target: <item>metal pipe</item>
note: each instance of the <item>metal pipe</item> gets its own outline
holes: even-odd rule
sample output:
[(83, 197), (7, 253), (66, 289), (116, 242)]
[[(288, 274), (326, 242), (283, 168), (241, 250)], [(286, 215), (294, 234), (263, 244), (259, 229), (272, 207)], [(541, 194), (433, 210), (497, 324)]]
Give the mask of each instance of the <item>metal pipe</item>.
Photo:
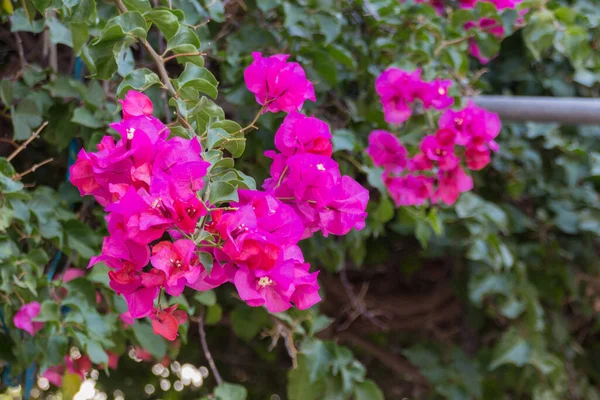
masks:
[(600, 125), (600, 99), (582, 98), (529, 97), (527, 96), (475, 96), (472, 99), (477, 105), (491, 111), (498, 113), (501, 119), (505, 121), (523, 122), (527, 121), (536, 122), (555, 122), (565, 124), (596, 124)]

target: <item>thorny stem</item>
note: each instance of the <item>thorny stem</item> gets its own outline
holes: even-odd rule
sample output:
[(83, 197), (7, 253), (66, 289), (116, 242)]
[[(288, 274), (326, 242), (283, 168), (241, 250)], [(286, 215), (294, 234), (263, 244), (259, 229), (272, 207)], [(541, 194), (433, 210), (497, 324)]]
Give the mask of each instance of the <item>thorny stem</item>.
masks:
[(208, 347), (206, 339), (206, 333), (204, 327), (204, 309), (203, 305), (200, 309), (200, 313), (198, 319), (198, 326), (202, 348), (205, 356), (207, 360), (215, 378), (217, 385), (221, 386), (223, 382), (215, 363)]
[(21, 145), (12, 153), (7, 157), (7, 161), (9, 161), (9, 162), (13, 159), (31, 143), (40, 133), (46, 126), (49, 123), (45, 120), (40, 127)]
[[(156, 65), (160, 78), (170, 95), (176, 97), (177, 93), (174, 88), (169, 78), (168, 74), (164, 65), (164, 60), (154, 49), (148, 42), (147, 40), (141, 40), (142, 43), (150, 55), (153, 59)], [(113, 0), (115, 4), (121, 13), (124, 13), (128, 11), (122, 0)]]
[(14, 176), (12, 179), (16, 181), (19, 180), (26, 175), (35, 171), (40, 167), (53, 161), (53, 157), (45, 160), (40, 163), (34, 165), (30, 168), (25, 171)]

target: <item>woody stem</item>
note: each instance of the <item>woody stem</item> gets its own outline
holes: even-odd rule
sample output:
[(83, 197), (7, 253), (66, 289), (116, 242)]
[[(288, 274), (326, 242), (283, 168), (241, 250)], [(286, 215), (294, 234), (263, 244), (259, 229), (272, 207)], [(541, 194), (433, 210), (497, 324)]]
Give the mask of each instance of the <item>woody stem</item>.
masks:
[(212, 372), (218, 385), (222, 385), (223, 382), (207, 344), (206, 337), (206, 333), (204, 327), (204, 308), (203, 305), (200, 309), (200, 314), (198, 318), (198, 326), (202, 348), (205, 356), (208, 362)]

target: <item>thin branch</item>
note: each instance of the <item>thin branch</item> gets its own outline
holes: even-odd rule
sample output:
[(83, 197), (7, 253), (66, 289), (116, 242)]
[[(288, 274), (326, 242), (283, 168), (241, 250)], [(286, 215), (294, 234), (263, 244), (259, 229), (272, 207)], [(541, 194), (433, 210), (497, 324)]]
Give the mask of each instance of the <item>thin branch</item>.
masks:
[(163, 62), (166, 63), (166, 62), (179, 57), (192, 56), (203, 56), (207, 54), (205, 53), (200, 51), (198, 52), (192, 52), (184, 53), (174, 54), (170, 56), (166, 57), (163, 58)]
[(222, 379), (219, 373), (213, 358), (208, 347), (206, 339), (206, 335), (204, 327), (204, 309), (203, 305), (200, 309), (200, 313), (198, 319), (198, 326), (202, 348), (205, 356), (207, 360), (212, 371), (216, 381), (219, 386), (223, 383)]
[(24, 176), (35, 171), (38, 168), (49, 163), (53, 161), (53, 157), (48, 159), (43, 161), (43, 162), (33, 165), (32, 167), (25, 171), (14, 176), (12, 179), (16, 181), (21, 179)]
[[(170, 94), (175, 97), (177, 93), (172, 84), (169, 78), (168, 74), (164, 65), (164, 61), (161, 56), (157, 53), (147, 40), (142, 40), (142, 43), (150, 55), (153, 59), (157, 68), (161, 80), (169, 93)], [(124, 13), (128, 11), (122, 0), (113, 0), (115, 4), (121, 13)]]
[(470, 39), (472, 37), (470, 36), (464, 36), (466, 37), (462, 37), (455, 39), (446, 41), (442, 41), (438, 47), (434, 50), (434, 56), (439, 56), (440, 52), (445, 48), (453, 45), (458, 44)]
[(7, 157), (7, 161), (11, 161), (13, 159), (31, 143), (40, 133), (46, 126), (49, 123), (46, 121), (42, 123), (42, 124), (31, 136), (12, 153)]
[(27, 61), (24, 54), (24, 50), (22, 40), (18, 32), (14, 33), (18, 54), (21, 66), (23, 70), (27, 64)]

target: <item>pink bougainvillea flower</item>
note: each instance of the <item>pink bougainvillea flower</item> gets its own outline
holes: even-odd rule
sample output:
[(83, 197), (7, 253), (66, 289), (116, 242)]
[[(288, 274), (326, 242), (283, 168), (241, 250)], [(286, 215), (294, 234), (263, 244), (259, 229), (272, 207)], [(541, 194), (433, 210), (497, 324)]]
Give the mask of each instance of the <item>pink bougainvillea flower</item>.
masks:
[(276, 243), (283, 246), (295, 245), (302, 237), (304, 228), (300, 219), (291, 207), (265, 192), (246, 190), (238, 190), (239, 199), (239, 203), (234, 203), (233, 206), (242, 205), (251, 205), (256, 218), (257, 228), (269, 233)]
[(450, 170), (457, 166), (459, 162), (459, 158), (454, 154), (453, 145), (447, 146), (442, 145), (435, 135), (427, 135), (422, 141), (420, 146), (421, 150), (429, 160), (437, 162), (439, 168), (443, 170)]
[(490, 155), (490, 151), (486, 148), (470, 147), (465, 151), (465, 155), (467, 167), (472, 170), (480, 170), (489, 164), (491, 159)]
[(188, 318), (187, 314), (181, 310), (177, 310), (177, 304), (163, 310), (156, 309), (150, 314), (150, 318), (152, 321), (152, 327), (155, 334), (163, 336), (166, 340), (172, 341), (177, 338), (178, 330), (179, 325), (184, 324)]
[(460, 193), (468, 191), (473, 188), (473, 182), (471, 177), (465, 173), (459, 165), (452, 170), (444, 171), (440, 170), (438, 173), (438, 188), (432, 196), (432, 200), (435, 202), (441, 201), (448, 205), (454, 204), (459, 197)]
[(296, 154), (288, 159), (288, 173), (284, 180), (286, 185), (294, 194), (298, 200), (309, 201), (314, 202), (317, 208), (323, 207), (332, 200), (333, 190), (335, 186), (341, 178), (338, 165), (335, 161), (328, 157), (304, 153), (306, 154)]
[(15, 315), (13, 320), (15, 327), (16, 327), (27, 332), (32, 336), (37, 332), (42, 329), (44, 322), (34, 322), (33, 319), (39, 315), (41, 311), (41, 307), (40, 302), (34, 302), (23, 304), (19, 310)]
[(434, 179), (433, 178), (420, 175), (408, 175), (404, 177), (394, 177), (386, 179), (385, 182), (392, 198), (397, 206), (423, 205), (432, 196)]
[(309, 117), (294, 111), (287, 115), (282, 124), (275, 134), (275, 145), (278, 150), (286, 156), (291, 156), (297, 153), (310, 153), (330, 157), (332, 153), (332, 148), (331, 135), (328, 125), (324, 122), (314, 117)]
[(441, 129), (449, 129), (454, 131), (456, 135), (456, 144), (469, 147), (474, 146), (482, 147), (487, 147), (494, 151), (498, 151), (498, 145), (494, 140), (500, 132), (501, 128), (501, 124), (498, 115), (477, 106), (470, 100), (468, 105), (461, 110), (456, 111), (452, 110), (448, 110), (442, 114), (439, 120), (439, 125)]
[(297, 111), (301, 108), (306, 100), (316, 101), (313, 84), (308, 80), (302, 67), (297, 62), (286, 62), (290, 55), (278, 54), (264, 58), (260, 52), (252, 53), (254, 60), (244, 71), (245, 82), (248, 90), (254, 94), (257, 102), (265, 107), (265, 111), (276, 112), (282, 111), (287, 112)]
[(173, 296), (178, 296), (183, 292), (185, 285), (195, 283), (203, 269), (199, 265), (199, 260), (196, 251), (196, 245), (192, 240), (182, 239), (174, 242), (164, 241), (160, 242), (152, 247), (152, 254), (151, 262), (153, 266), (164, 273), (167, 281), (163, 283), (167, 293)]
[(121, 319), (125, 324), (132, 325), (135, 323), (135, 320), (131, 315), (129, 311), (127, 311), (125, 312), (120, 314), (120, 317)]
[(293, 280), (294, 291), (291, 297), (291, 302), (295, 304), (298, 309), (303, 310), (311, 307), (321, 301), (321, 298), (318, 292), (319, 290), (317, 279), (319, 272), (309, 273), (310, 264), (300, 262), (296, 262), (294, 268), (294, 282)]
[(282, 256), (282, 248), (274, 242), (272, 238), (264, 233), (244, 232), (237, 236), (233, 242), (227, 241), (223, 247), (223, 251), (239, 266), (244, 265), (253, 270), (258, 269), (269, 270), (273, 268)]
[(147, 116), (152, 114), (153, 110), (153, 105), (149, 97), (142, 93), (133, 90), (129, 90), (123, 100), (119, 100), (122, 106), (123, 116), (124, 119), (127, 119), (131, 117), (142, 116)]
[(369, 145), (366, 151), (372, 159), (375, 166), (384, 167), (387, 169), (396, 169), (403, 170), (407, 165), (408, 152), (397, 137), (391, 133), (383, 130), (374, 130), (369, 136)]
[(334, 189), (334, 194), (331, 202), (327, 205), (325, 209), (319, 213), (320, 221), (320, 227), (324, 236), (326, 236), (330, 233), (336, 235), (345, 235), (353, 228), (360, 230), (365, 227), (366, 209), (369, 198), (369, 192), (352, 178), (348, 176), (343, 176), (340, 182)]
[(418, 171), (425, 171), (433, 169), (433, 165), (429, 158), (425, 154), (421, 153), (416, 153), (409, 161), (409, 169), (411, 172)]
[(402, 70), (397, 68), (390, 68), (386, 70), (377, 78), (375, 86), (377, 92), (381, 98), (386, 122), (393, 124), (400, 124), (406, 121), (412, 114), (412, 109), (410, 105), (415, 99), (415, 94), (422, 82), (420, 76), (421, 71), (419, 69), (411, 73)]
[(262, 269), (258, 269), (252, 270), (248, 268), (242, 267), (237, 270), (234, 279), (235, 286), (241, 299), (251, 306), (256, 307), (264, 305), (271, 312), (282, 312), (291, 307), (290, 300), (293, 293), (294, 265), (294, 261), (280, 262), (276, 267), (266, 271)]
[(422, 87), (419, 91), (418, 98), (422, 101), (424, 108), (428, 109), (433, 107), (437, 110), (443, 110), (453, 105), (454, 99), (448, 95), (449, 89), (452, 84), (452, 80), (444, 80), (439, 78), (429, 82), (423, 82)]

